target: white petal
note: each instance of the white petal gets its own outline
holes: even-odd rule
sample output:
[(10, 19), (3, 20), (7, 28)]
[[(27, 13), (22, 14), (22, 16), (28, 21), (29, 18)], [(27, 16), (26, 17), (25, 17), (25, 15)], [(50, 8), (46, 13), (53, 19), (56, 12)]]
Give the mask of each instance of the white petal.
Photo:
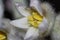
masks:
[(14, 25), (16, 27), (23, 29), (28, 29), (29, 27), (28, 23), (27, 18), (20, 18), (22, 19), (15, 20), (10, 22), (10, 24)]
[(38, 31), (39, 33), (38, 29), (36, 29), (32, 27), (30, 28), (29, 28), (24, 38), (24, 40), (32, 40), (38, 38), (39, 34)]
[(29, 16), (30, 14), (26, 9), (25, 7), (21, 6), (20, 6), (17, 8), (20, 13), (24, 16)]
[(47, 19), (44, 18), (43, 21), (39, 26), (40, 33), (41, 31), (42, 33), (46, 31), (48, 28), (48, 24)]
[(30, 0), (30, 7), (34, 7), (40, 14), (40, 15), (44, 15), (42, 13), (41, 5), (39, 1), (40, 0)]

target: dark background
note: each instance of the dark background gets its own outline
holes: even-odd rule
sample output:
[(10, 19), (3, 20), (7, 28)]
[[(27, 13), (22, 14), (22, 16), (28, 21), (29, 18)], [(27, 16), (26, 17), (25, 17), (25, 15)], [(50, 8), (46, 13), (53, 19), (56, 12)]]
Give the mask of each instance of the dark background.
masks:
[(51, 4), (52, 6), (55, 10), (56, 13), (57, 11), (57, 14), (60, 10), (60, 0), (41, 0), (42, 2), (46, 2), (45, 1)]

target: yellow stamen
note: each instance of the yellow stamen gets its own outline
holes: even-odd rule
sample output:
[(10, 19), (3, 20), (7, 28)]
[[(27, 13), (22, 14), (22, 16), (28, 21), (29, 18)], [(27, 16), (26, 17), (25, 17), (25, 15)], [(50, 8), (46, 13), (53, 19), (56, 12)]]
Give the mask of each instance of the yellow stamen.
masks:
[(4, 32), (0, 31), (0, 40), (6, 40), (6, 34)]
[(31, 24), (34, 28), (38, 28), (38, 26), (43, 20), (43, 16), (42, 16), (36, 11), (32, 9), (31, 11), (31, 15), (29, 17), (28, 15), (28, 20), (29, 24)]
[(32, 12), (32, 14), (33, 18), (39, 21), (42, 21), (43, 18), (44, 17), (40, 15), (36, 12)]
[(37, 28), (38, 25), (39, 24), (34, 21), (29, 21), (30, 24), (35, 28)]

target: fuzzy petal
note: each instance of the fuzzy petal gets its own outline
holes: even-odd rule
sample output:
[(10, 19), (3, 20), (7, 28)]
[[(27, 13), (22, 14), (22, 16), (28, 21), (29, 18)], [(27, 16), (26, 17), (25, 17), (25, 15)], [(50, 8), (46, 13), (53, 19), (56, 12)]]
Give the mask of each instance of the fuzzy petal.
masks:
[(15, 20), (10, 22), (10, 24), (14, 25), (16, 27), (23, 29), (28, 29), (29, 27), (28, 23), (27, 18), (20, 18), (22, 19)]
[(39, 26), (40, 33), (41, 31), (42, 33), (46, 31), (48, 28), (48, 24), (47, 19), (44, 18), (43, 21)]
[(2, 19), (4, 11), (3, 3), (2, 0), (0, 0), (0, 27), (2, 27), (2, 20), (4, 19)]
[(30, 14), (26, 9), (25, 11), (26, 8), (22, 6), (18, 6), (20, 7), (17, 7), (18, 11), (24, 16), (25, 16), (25, 17), (30, 15)]
[(42, 13), (41, 5), (39, 1), (40, 0), (30, 0), (30, 7), (34, 7), (40, 14), (40, 15), (44, 15)]
[(36, 39), (39, 35), (38, 31), (39, 33), (38, 29), (36, 29), (32, 27), (30, 28), (29, 28), (24, 38), (24, 40), (31, 40)]

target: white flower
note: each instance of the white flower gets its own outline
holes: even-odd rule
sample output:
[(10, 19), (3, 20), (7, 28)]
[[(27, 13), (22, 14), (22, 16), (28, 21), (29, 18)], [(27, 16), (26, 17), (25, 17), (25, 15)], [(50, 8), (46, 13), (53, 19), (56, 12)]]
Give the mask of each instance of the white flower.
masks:
[(2, 23), (3, 17), (4, 8), (2, 0), (0, 0), (0, 29), (2, 27)]
[[(10, 23), (16, 27), (20, 28), (19, 28), (27, 31), (25, 37), (24, 37), (24, 40), (33, 40), (38, 38), (40, 34), (44, 33), (45, 31), (47, 31), (48, 28), (48, 22), (47, 19), (44, 17), (41, 23), (38, 25), (38, 28), (35, 28), (33, 26), (31, 26), (28, 24), (28, 19), (27, 18), (28, 16), (30, 16), (30, 13), (28, 11), (25, 10), (25, 7), (20, 7), (18, 9), (22, 15), (25, 17), (19, 19), (21, 19), (15, 20)], [(32, 4), (30, 4), (30, 7), (34, 7), (38, 12), (40, 13), (40, 15), (42, 15), (42, 11), (41, 8), (40, 8), (37, 6), (35, 4), (33, 5)], [(39, 5), (39, 4), (36, 4)], [(39, 11), (41, 11), (39, 12)], [(35, 0), (34, 0), (35, 1)], [(34, 5), (35, 5), (35, 6)], [(41, 13), (40, 12), (41, 12)]]

